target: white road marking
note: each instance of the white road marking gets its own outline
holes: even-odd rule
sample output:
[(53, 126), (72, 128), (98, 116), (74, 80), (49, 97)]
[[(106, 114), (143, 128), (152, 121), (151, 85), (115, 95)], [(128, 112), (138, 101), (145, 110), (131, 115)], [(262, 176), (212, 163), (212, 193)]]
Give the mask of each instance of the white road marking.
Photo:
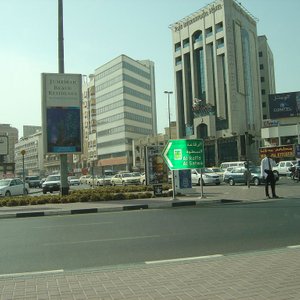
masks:
[(290, 246), (287, 246), (287, 248), (291, 249), (300, 248), (300, 245), (294, 245)]
[(224, 255), (220, 254), (216, 254), (212, 255), (203, 256), (193, 257), (188, 257), (184, 258), (170, 259), (165, 260), (149, 261), (144, 262), (147, 264), (167, 263), (172, 262), (188, 261), (193, 260), (205, 259), (212, 258), (221, 257)]
[(64, 271), (63, 269), (59, 269), (59, 270), (40, 271), (32, 272), (16, 273), (6, 274), (0, 274), (0, 278), (7, 277), (13, 277), (22, 276), (41, 275), (52, 274), (59, 273), (63, 273)]
[(152, 235), (148, 236), (136, 236), (132, 237), (116, 238), (103, 239), (93, 240), (80, 241), (70, 242), (66, 242), (48, 243), (44, 243), (43, 246), (48, 246), (65, 245), (84, 244), (90, 243), (105, 242), (117, 241), (128, 240), (146, 239), (149, 238), (158, 238), (161, 236), (157, 235)]

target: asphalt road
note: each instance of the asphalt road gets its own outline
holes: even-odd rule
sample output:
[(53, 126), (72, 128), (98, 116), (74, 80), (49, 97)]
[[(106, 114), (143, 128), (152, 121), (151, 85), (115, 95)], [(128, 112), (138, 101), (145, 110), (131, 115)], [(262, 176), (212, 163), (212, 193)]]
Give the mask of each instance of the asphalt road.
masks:
[(267, 203), (218, 205), (207, 207), (179, 208), (96, 214), (19, 219), (6, 219), (0, 220), (0, 251), (1, 255), (0, 266), (0, 274), (56, 270), (69, 270), (145, 262), (150, 261), (218, 254), (234, 253), (252, 250), (261, 250), (300, 244), (300, 200), (284, 199), (280, 201)]

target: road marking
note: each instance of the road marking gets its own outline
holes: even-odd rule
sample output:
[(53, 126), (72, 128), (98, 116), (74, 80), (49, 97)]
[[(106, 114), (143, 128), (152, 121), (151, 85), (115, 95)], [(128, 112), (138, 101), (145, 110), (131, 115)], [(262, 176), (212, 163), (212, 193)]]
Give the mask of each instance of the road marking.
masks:
[(2, 274), (1, 273), (0, 278), (7, 277), (12, 277), (34, 275), (44, 275), (48, 274), (63, 273), (64, 271), (63, 269), (59, 269), (59, 270), (40, 271), (32, 272), (16, 273), (6, 274)]
[(115, 241), (132, 240), (142, 239), (153, 238), (158, 238), (161, 236), (159, 235), (152, 235), (148, 236), (136, 236), (132, 237), (116, 238), (106, 239), (90, 240), (82, 241), (70, 242), (66, 242), (48, 243), (44, 243), (43, 246), (48, 246), (65, 245), (84, 244), (88, 243), (107, 242)]
[(212, 258), (221, 257), (224, 255), (220, 254), (216, 254), (212, 255), (203, 256), (193, 257), (188, 257), (184, 258), (170, 259), (165, 260), (149, 261), (144, 262), (147, 264), (167, 263), (172, 262), (188, 261), (192, 260), (207, 259)]
[(287, 248), (291, 249), (300, 248), (300, 245), (294, 245), (290, 246), (287, 246)]
[(81, 226), (98, 225), (113, 224), (113, 222), (100, 222), (98, 223), (86, 223), (78, 224), (62, 225), (45, 226), (43, 226), (31, 227), (34, 229), (44, 229), (51, 228), (68, 227)]

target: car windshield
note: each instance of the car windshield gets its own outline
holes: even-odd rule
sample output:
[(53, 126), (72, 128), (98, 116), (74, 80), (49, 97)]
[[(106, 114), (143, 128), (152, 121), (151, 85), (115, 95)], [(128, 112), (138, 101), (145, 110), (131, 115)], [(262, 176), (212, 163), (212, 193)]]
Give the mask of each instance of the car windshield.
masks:
[(47, 181), (59, 181), (60, 180), (60, 176), (54, 175), (50, 175), (52, 176), (48, 176), (46, 180)]

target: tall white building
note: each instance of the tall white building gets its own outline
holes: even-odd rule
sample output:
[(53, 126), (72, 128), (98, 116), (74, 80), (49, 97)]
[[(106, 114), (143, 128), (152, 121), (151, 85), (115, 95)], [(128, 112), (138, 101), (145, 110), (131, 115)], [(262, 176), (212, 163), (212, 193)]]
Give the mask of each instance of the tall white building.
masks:
[(155, 94), (154, 63), (148, 60), (138, 61), (132, 59), (125, 55), (120, 56), (100, 67), (96, 69), (95, 74), (96, 114), (97, 128), (97, 166), (103, 170), (107, 169), (120, 170), (130, 170), (132, 167), (132, 141), (141, 137), (156, 134), (157, 130)]
[(218, 0), (169, 26), (172, 29), (175, 82), (176, 91), (178, 138), (201, 138), (205, 140), (205, 157), (207, 165), (215, 165), (225, 161), (248, 159), (257, 160), (262, 119), (261, 106), (261, 93), (260, 72), (258, 55), (259, 49), (257, 33), (257, 21), (241, 4), (234, 0)]

